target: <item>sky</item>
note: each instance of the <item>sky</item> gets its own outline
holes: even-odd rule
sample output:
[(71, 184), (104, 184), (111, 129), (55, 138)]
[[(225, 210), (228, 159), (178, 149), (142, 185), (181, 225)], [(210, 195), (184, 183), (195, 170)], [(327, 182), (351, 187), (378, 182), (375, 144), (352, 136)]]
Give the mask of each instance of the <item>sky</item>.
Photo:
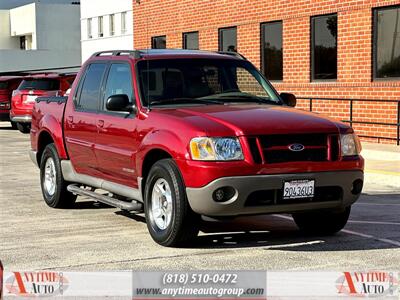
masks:
[[(54, 3), (54, 4), (61, 3), (70, 3), (74, 1), (72, 0), (0, 0), (0, 9), (8, 9), (31, 3), (35, 2)], [(77, 1), (79, 0), (75, 0)]]

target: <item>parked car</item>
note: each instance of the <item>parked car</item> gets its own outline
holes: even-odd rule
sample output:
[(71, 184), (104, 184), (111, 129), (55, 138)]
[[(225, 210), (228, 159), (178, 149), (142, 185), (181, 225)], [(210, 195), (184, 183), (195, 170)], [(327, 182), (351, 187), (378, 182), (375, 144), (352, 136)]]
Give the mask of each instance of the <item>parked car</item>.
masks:
[[(18, 76), (0, 76), (0, 121), (10, 121), (10, 117), (11, 99), (12, 93), (18, 86), (22, 80), (22, 77)], [(12, 127), (16, 128), (16, 124), (12, 123)]]
[(74, 83), (68, 97), (38, 98), (33, 111), (31, 137), (31, 158), (40, 168), (40, 181), (44, 200), (51, 208), (71, 207), (79, 194), (125, 210), (145, 213), (148, 229), (153, 239), (163, 246), (177, 246), (192, 240), (198, 234), (200, 215), (217, 218), (276, 213), (290, 213), (301, 230), (323, 234), (332, 234), (342, 229), (348, 220), (351, 205), (359, 198), (362, 189), (364, 161), (360, 154), (360, 143), (352, 128), (345, 124), (313, 113), (295, 109), (296, 100), (293, 94), (279, 94), (251, 63), (239, 55), (185, 50), (147, 50), (143, 51), (118, 51), (97, 53), (86, 62)]
[(76, 76), (76, 74), (60, 74), (50, 73), (48, 74), (37, 74), (24, 77), (17, 89), (12, 93), (12, 97), (10, 115), (11, 121), (16, 123), (17, 128), (24, 133), (29, 133), (30, 128), (32, 109), (36, 98), (40, 96), (57, 96), (55, 95), (63, 96), (70, 87)]

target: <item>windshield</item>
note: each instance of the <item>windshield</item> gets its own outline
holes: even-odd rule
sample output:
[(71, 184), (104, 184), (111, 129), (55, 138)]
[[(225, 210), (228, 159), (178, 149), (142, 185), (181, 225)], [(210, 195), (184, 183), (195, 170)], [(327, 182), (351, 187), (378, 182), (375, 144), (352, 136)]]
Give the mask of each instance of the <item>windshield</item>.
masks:
[(162, 60), (156, 60), (140, 61), (138, 64), (138, 71), (141, 94), (143, 105), (150, 105), (221, 104), (236, 102), (252, 102), (274, 104), (280, 104), (279, 97), (273, 89), (255, 68), (252, 64), (247, 61), (222, 59), (166, 59)]
[(59, 90), (60, 86), (59, 81), (54, 79), (26, 79), (21, 82), (21, 83), (18, 89), (21, 90), (41, 90), (50, 91)]

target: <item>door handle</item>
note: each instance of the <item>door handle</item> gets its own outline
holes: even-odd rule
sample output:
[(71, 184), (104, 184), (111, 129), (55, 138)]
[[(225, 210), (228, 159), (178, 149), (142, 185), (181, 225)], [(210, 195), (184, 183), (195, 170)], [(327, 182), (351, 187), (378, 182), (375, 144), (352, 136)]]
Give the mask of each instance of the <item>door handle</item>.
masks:
[(67, 118), (67, 122), (68, 124), (72, 124), (73, 122), (73, 116), (68, 116)]
[(97, 126), (101, 128), (105, 127), (104, 126), (104, 120), (98, 120), (97, 122)]

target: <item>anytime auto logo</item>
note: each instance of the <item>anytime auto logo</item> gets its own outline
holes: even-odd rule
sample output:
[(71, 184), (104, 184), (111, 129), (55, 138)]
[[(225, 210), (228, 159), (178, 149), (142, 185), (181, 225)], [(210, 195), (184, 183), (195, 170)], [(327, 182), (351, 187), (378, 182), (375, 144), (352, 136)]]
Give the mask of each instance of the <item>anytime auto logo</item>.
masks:
[(378, 297), (386, 295), (396, 295), (398, 292), (398, 278), (396, 273), (390, 272), (344, 272), (343, 275), (338, 278), (336, 282), (336, 286), (339, 294), (342, 294), (347, 296), (351, 296)]
[(60, 272), (14, 272), (5, 279), (5, 285), (4, 296), (10, 295), (23, 296), (48, 296), (63, 295), (64, 291), (68, 288), (69, 283), (66, 277)]

